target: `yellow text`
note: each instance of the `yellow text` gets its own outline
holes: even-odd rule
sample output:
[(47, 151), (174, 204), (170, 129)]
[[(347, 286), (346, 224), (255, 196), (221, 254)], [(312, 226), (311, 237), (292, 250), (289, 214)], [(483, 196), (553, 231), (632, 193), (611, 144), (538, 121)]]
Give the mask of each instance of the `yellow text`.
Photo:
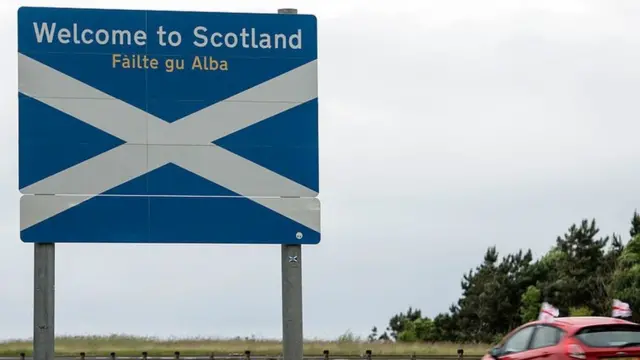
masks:
[(193, 59), (191, 68), (192, 70), (209, 71), (228, 71), (228, 62), (225, 60), (219, 60), (214, 58), (210, 56), (197, 56)]
[(157, 59), (148, 57), (147, 55), (140, 55), (112, 54), (112, 68), (135, 69), (158, 69), (159, 63)]

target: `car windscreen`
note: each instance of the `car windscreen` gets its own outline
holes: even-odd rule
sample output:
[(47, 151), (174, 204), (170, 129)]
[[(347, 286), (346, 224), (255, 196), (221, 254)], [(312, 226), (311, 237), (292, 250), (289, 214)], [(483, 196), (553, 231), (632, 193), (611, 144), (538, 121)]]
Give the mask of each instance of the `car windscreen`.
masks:
[(613, 324), (611, 325), (603, 325), (586, 327), (577, 332), (575, 336), (586, 345), (592, 347), (609, 347), (640, 346), (640, 325), (624, 324)]

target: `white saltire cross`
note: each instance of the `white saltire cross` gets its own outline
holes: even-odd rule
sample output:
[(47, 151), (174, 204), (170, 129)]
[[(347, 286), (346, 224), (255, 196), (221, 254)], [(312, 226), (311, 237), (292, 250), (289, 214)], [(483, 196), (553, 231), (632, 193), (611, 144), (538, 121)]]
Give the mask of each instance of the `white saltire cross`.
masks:
[[(53, 202), (36, 211), (21, 215), (21, 230), (41, 222), (108, 190), (169, 163), (175, 164), (312, 229), (319, 232), (318, 218), (309, 212), (293, 210), (281, 201), (271, 198), (251, 196), (315, 197), (317, 192), (213, 144), (216, 140), (292, 108), (317, 97), (317, 61), (312, 61), (274, 78), (189, 115), (175, 122), (170, 123), (58, 71), (23, 54), (19, 54), (19, 91), (73, 117), (121, 139), (126, 143), (25, 187), (19, 190), (24, 194), (78, 194), (71, 205), (68, 200)], [(266, 195), (264, 189), (269, 189), (271, 193)]]

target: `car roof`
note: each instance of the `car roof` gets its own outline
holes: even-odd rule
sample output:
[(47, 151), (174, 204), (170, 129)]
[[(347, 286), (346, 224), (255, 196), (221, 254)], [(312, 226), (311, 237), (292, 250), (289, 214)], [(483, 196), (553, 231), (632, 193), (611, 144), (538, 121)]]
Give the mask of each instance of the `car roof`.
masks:
[[(587, 326), (607, 325), (624, 324), (639, 325), (629, 321), (611, 317), (589, 316), (576, 316), (574, 317), (559, 317), (550, 322), (554, 323), (562, 327), (569, 328), (579, 328)], [(541, 321), (535, 321), (531, 323), (542, 324), (549, 324), (549, 322)]]

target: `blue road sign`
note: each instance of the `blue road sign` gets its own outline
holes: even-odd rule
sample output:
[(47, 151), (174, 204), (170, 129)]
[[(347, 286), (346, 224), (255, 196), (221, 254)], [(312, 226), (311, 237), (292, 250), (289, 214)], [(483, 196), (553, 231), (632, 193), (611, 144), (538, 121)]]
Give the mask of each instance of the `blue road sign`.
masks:
[(19, 94), (19, 187), (21, 194), (21, 239), (26, 242), (219, 243), (317, 244), (320, 240), (317, 72), (317, 22), (313, 15), (223, 13), (23, 7), (18, 10)]

